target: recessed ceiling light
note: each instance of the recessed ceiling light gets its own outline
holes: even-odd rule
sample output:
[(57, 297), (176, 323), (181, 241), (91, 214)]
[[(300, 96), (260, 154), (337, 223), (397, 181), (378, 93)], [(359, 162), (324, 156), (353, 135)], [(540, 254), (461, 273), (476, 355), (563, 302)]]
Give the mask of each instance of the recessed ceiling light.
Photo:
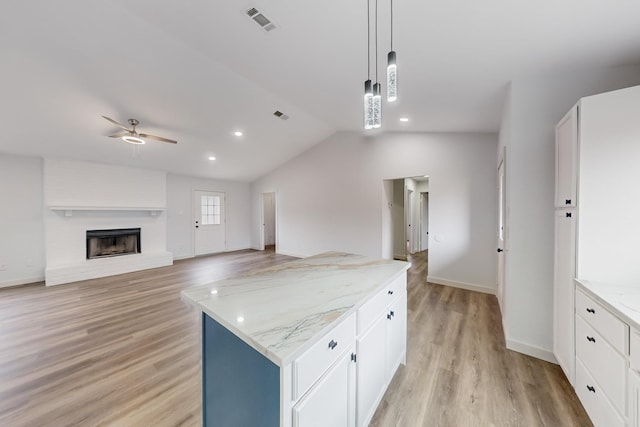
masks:
[(409, 120), (409, 118), (405, 117), (403, 117), (399, 119), (401, 122), (408, 122)]
[(244, 322), (245, 319), (243, 318), (245, 317), (239, 316), (237, 319), (238, 322), (240, 323)]
[(235, 136), (239, 137), (243, 135), (243, 132), (239, 131), (235, 131), (234, 134)]
[(218, 293), (217, 289), (214, 289), (209, 292), (214, 295)]
[(209, 156), (208, 159), (212, 161), (216, 160), (216, 157), (214, 156)]

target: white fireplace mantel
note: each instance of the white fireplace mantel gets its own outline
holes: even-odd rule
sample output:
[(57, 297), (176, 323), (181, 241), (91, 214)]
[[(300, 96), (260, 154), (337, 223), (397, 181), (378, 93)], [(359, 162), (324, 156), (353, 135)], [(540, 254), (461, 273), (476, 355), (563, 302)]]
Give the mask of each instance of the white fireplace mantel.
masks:
[(94, 211), (98, 212), (103, 211), (114, 211), (137, 212), (149, 212), (153, 217), (166, 210), (166, 207), (152, 207), (148, 206), (140, 207), (127, 207), (105, 206), (48, 206), (49, 209), (53, 211), (64, 211), (65, 216), (69, 217), (73, 215), (73, 211)]

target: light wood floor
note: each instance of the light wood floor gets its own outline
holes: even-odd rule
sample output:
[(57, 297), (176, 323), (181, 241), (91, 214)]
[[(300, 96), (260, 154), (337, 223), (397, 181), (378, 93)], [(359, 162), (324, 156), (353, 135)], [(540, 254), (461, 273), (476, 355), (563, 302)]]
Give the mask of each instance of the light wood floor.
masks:
[[(270, 252), (241, 251), (232, 253), (177, 262), (174, 266), (49, 288), (39, 284), (0, 290), (0, 426), (88, 426), (105, 425), (128, 426), (197, 426), (201, 424), (200, 314), (180, 301), (180, 290), (293, 259)], [(509, 351), (504, 348), (499, 312), (495, 297), (426, 283), (426, 255), (417, 254), (409, 276), (409, 311), (408, 364), (398, 371), (373, 421), (372, 426), (586, 426), (590, 424), (574, 393), (557, 366)]]

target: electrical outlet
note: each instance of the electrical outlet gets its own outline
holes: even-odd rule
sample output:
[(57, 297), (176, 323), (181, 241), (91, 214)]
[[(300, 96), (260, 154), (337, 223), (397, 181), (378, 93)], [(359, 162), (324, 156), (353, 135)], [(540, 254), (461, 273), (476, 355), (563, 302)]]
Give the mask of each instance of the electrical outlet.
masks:
[(6, 271), (7, 269), (7, 265), (3, 263), (0, 263), (0, 271)]

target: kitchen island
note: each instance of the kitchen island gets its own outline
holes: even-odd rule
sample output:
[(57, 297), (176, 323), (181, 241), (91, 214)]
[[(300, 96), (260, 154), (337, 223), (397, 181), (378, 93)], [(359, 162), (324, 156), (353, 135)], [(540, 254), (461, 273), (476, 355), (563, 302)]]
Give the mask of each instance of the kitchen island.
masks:
[(351, 426), (368, 424), (397, 368), (406, 359), (406, 273), (409, 263), (378, 259), (338, 252), (330, 252), (261, 270), (241, 277), (225, 280), (182, 292), (182, 299), (202, 310), (203, 422), (204, 426), (262, 426), (303, 427), (312, 425)]

